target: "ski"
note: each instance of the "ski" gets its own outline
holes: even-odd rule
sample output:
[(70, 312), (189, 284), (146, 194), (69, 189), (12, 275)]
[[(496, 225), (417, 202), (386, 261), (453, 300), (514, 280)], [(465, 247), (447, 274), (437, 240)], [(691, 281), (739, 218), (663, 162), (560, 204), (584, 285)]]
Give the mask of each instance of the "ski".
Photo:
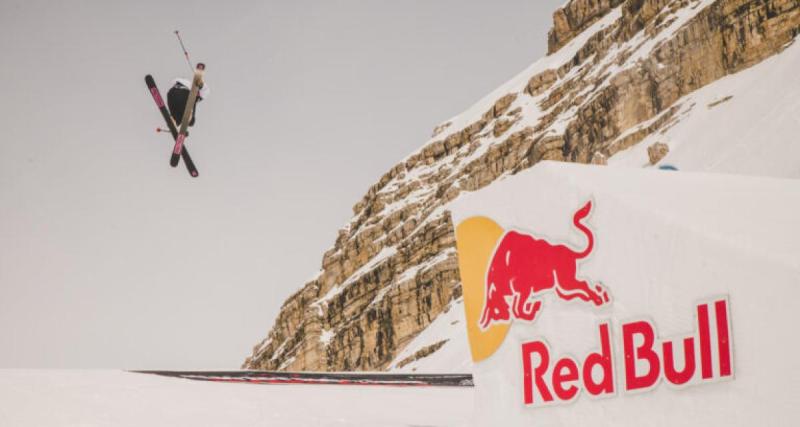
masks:
[[(175, 141), (178, 137), (178, 130), (167, 108), (152, 76), (148, 74), (145, 78), (146, 84), (167, 125), (169, 130)], [(188, 151), (184, 148), (181, 153), (181, 154), (188, 171), (192, 177), (198, 177), (198, 172), (192, 159)]]
[(191, 91), (185, 107), (184, 112), (180, 126), (180, 130), (175, 141), (175, 145), (173, 151), (170, 161), (171, 167), (176, 167), (179, 162), (179, 157), (182, 152), (185, 139), (187, 135), (188, 126), (193, 114), (195, 104), (200, 87), (203, 83), (204, 66), (198, 65), (195, 69)]

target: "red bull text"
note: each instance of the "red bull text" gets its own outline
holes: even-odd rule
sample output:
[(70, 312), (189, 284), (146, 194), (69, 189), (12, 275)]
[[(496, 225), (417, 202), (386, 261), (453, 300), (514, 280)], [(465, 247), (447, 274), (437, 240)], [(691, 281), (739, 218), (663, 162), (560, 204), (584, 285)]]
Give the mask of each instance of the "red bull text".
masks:
[[(620, 333), (622, 344), (621, 359), (615, 365), (609, 323), (600, 323), (598, 327), (599, 351), (593, 352), (578, 360), (567, 356), (555, 358), (544, 339), (523, 343), (521, 347), (523, 371), (523, 398), (526, 405), (540, 406), (571, 402), (583, 391), (593, 398), (615, 395), (619, 386), (624, 393), (646, 391), (663, 382), (675, 387), (683, 387), (733, 378), (733, 349), (731, 340), (730, 307), (727, 297), (696, 305), (697, 328), (691, 334), (670, 339), (659, 339), (655, 325), (650, 320), (639, 320), (622, 323)], [(623, 375), (617, 375), (617, 366), (622, 366)], [(710, 321), (710, 313), (713, 309), (714, 321)]]

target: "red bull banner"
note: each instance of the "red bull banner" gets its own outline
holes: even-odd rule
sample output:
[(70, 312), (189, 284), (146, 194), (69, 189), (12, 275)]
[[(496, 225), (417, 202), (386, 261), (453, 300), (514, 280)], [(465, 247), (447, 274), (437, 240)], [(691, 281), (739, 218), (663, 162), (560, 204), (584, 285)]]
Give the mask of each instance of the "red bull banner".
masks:
[(546, 162), (477, 192), (463, 196), (451, 204), (464, 298), (466, 330), (475, 367), (477, 424), (506, 422), (511, 425), (634, 424), (746, 425), (771, 419), (780, 424), (786, 415), (800, 415), (795, 400), (779, 390), (792, 381), (794, 397), (800, 397), (800, 370), (785, 348), (800, 349), (793, 337), (791, 300), (800, 294), (800, 217), (785, 210), (787, 204), (800, 208), (800, 186), (789, 180), (624, 169)]

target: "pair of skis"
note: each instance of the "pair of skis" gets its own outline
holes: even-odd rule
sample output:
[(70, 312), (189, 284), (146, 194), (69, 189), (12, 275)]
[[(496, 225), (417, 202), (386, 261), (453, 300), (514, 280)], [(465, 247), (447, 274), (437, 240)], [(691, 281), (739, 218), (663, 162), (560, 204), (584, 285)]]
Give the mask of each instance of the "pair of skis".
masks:
[(169, 129), (175, 141), (174, 147), (170, 161), (171, 167), (176, 167), (182, 157), (189, 173), (193, 177), (198, 177), (198, 172), (184, 144), (187, 136), (188, 126), (191, 119), (199, 90), (203, 83), (203, 79), (204, 66), (199, 66), (195, 70), (192, 86), (186, 105), (181, 123), (180, 129), (178, 129), (164, 102), (152, 76), (148, 74), (145, 78), (145, 82)]

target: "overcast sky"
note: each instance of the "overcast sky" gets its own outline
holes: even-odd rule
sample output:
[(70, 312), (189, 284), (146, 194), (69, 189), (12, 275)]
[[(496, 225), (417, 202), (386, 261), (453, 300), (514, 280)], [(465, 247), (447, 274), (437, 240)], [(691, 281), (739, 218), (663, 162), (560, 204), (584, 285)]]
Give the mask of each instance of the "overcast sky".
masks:
[[(0, 349), (0, 368), (120, 368), (187, 369), (238, 368), (253, 346), (266, 335), (285, 298), (319, 270), (322, 254), (352, 215), (351, 207), (384, 172), (426, 142), (434, 126), (463, 110), (544, 54), (552, 11), (565, 0), (485, 1), (170, 1), (61, 1), (0, 0)], [(164, 92), (170, 79), (190, 73), (172, 32), (180, 28), (193, 60), (206, 62), (210, 97), (198, 106), (197, 124), (186, 142), (202, 176), (192, 180), (183, 166), (169, 168), (171, 137), (153, 132), (163, 122), (143, 82), (144, 74), (152, 73)]]

